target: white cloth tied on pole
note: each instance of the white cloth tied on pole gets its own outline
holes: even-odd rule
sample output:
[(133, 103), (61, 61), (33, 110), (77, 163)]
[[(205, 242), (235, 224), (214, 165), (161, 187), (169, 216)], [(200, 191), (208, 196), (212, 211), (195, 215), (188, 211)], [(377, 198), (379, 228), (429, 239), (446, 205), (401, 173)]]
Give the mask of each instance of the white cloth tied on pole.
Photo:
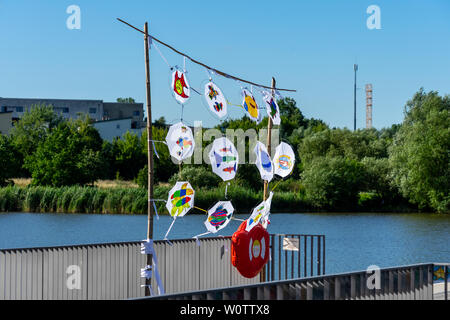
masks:
[[(153, 266), (151, 266), (147, 265), (145, 269), (141, 269), (141, 277), (144, 276), (149, 280), (152, 276), (152, 270), (153, 268), (155, 274), (155, 278), (158, 288), (158, 294), (160, 295), (164, 294), (164, 289), (163, 285), (158, 269), (158, 262), (157, 257), (155, 249), (154, 251), (153, 240), (151, 239), (145, 239), (141, 244), (141, 254), (151, 254), (152, 256), (152, 262)], [(152, 295), (152, 291), (151, 286), (150, 284), (150, 289)]]

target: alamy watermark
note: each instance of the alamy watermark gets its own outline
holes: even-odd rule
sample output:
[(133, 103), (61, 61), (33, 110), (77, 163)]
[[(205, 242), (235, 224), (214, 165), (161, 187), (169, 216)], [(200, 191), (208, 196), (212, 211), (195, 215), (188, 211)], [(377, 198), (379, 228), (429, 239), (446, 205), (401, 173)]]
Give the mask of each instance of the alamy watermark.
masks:
[(81, 270), (80, 266), (76, 265), (71, 265), (67, 267), (66, 272), (68, 276), (66, 280), (66, 285), (69, 290), (75, 290), (73, 289), (80, 290), (81, 288)]
[(381, 29), (381, 10), (379, 6), (377, 5), (371, 5), (367, 8), (366, 13), (370, 15), (367, 19), (366, 24), (367, 28), (370, 30), (378, 29), (377, 30)]
[(366, 269), (366, 273), (370, 276), (367, 277), (366, 285), (369, 290), (373, 290), (374, 289), (378, 290), (381, 288), (381, 284), (380, 269), (377, 265), (371, 265)]
[(66, 25), (69, 30), (72, 30), (77, 29), (77, 30), (81, 29), (81, 10), (79, 6), (77, 5), (71, 5), (67, 7), (66, 12), (66, 13), (71, 15), (66, 19)]
[[(213, 141), (224, 136), (232, 142), (236, 148), (239, 156), (239, 164), (254, 164), (256, 160), (256, 156), (253, 150), (257, 142), (260, 141), (266, 144), (268, 134), (268, 130), (264, 128), (257, 131), (254, 129), (248, 129), (244, 131), (243, 129), (226, 129), (224, 133), (217, 129), (203, 129), (202, 125), (202, 121), (195, 121), (193, 133), (195, 144), (193, 155), (182, 162), (186, 164), (210, 164), (209, 153), (212, 147)], [(271, 130), (271, 155), (275, 154), (275, 150), (280, 142), (280, 138), (279, 129), (276, 128)], [(204, 148), (202, 147), (205, 142), (212, 142)], [(171, 158), (174, 163), (180, 163), (175, 158)], [(248, 151), (246, 148), (248, 145)]]

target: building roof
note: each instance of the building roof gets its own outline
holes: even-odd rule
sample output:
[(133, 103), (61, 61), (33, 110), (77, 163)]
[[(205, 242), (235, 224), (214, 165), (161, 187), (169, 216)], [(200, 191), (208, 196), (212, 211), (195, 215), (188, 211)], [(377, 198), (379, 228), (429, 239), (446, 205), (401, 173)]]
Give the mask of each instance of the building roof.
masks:
[(105, 122), (118, 121), (122, 120), (133, 119), (132, 117), (126, 117), (124, 118), (119, 118), (104, 120), (95, 121), (92, 123), (100, 123)]

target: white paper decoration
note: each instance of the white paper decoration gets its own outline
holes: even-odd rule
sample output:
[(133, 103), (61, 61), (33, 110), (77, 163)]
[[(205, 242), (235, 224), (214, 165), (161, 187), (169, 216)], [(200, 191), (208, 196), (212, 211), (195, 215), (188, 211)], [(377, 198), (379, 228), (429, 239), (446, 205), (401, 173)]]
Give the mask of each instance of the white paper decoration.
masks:
[(184, 216), (189, 210), (193, 208), (194, 204), (194, 197), (195, 193), (192, 187), (189, 182), (186, 181), (182, 182), (177, 182), (173, 188), (169, 192), (168, 199), (166, 205), (167, 210), (168, 210), (170, 215), (175, 218)]
[(204, 99), (212, 113), (219, 118), (224, 118), (227, 114), (227, 101), (220, 88), (214, 83), (211, 81), (206, 83), (204, 89)]
[(231, 180), (235, 177), (238, 167), (239, 158), (238, 153), (235, 147), (231, 141), (224, 137), (222, 137), (215, 140), (209, 153), (209, 157), (212, 167), (212, 171), (222, 178), (225, 181)]
[(234, 211), (234, 207), (232, 205), (230, 201), (218, 201), (208, 212), (208, 217), (204, 223), (208, 231), (212, 233), (215, 233), (222, 229), (226, 227), (226, 226), (230, 221)]
[(170, 87), (172, 94), (178, 103), (183, 104), (184, 104), (189, 100), (190, 96), (190, 88), (186, 73), (183, 72), (179, 70), (175, 69), (172, 74), (171, 81), (171, 87)]
[(256, 163), (255, 163), (260, 173), (262, 179), (270, 182), (271, 181), (273, 177), (274, 167), (271, 159), (268, 153), (266, 146), (262, 143), (258, 141), (257, 141), (256, 145), (254, 149), (254, 153), (256, 154)]
[(180, 161), (192, 156), (195, 147), (195, 143), (192, 131), (189, 127), (181, 122), (173, 125), (170, 128), (166, 137), (166, 142), (170, 152), (171, 156), (175, 158)]
[(242, 92), (243, 101), (242, 104), (243, 107), (252, 121), (258, 122), (261, 120), (261, 116), (259, 111), (258, 106), (254, 97), (250, 91), (246, 89), (243, 89)]
[(295, 155), (291, 146), (286, 143), (282, 142), (277, 146), (275, 154), (273, 158), (274, 169), (274, 173), (284, 178), (289, 175), (292, 171), (294, 167), (295, 161)]
[(270, 94), (266, 92), (265, 92), (263, 96), (263, 100), (266, 107), (267, 115), (271, 118), (274, 125), (280, 125), (281, 121), (280, 113), (278, 105), (275, 98)]
[(274, 192), (270, 192), (270, 194), (266, 201), (262, 201), (259, 205), (254, 208), (251, 215), (250, 216), (247, 220), (247, 224), (245, 230), (249, 231), (255, 226), (259, 223), (261, 222), (264, 228), (267, 228), (268, 222), (269, 222), (268, 217), (270, 213), (271, 201), (272, 201), (273, 193)]

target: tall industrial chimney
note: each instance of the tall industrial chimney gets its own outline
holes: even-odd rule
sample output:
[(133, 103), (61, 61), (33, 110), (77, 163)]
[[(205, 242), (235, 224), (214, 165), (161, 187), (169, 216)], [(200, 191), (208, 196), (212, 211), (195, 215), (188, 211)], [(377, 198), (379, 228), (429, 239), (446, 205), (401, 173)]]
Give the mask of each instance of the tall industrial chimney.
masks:
[(373, 91), (372, 88), (372, 84), (366, 84), (365, 88), (366, 90), (366, 129), (371, 129), (372, 127), (372, 95)]

